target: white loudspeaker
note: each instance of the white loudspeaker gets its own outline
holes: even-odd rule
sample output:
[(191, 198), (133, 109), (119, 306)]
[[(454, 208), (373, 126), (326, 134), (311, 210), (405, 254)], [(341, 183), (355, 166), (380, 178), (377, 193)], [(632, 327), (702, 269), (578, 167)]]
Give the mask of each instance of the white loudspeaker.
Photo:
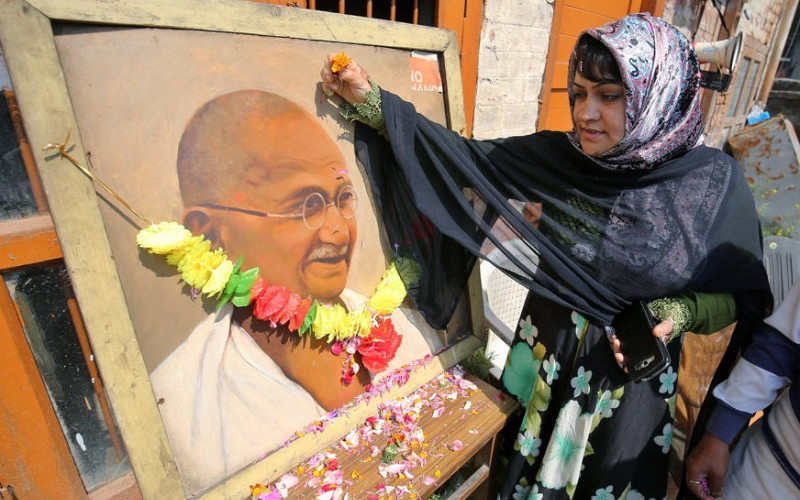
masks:
[(720, 69), (726, 69), (732, 73), (741, 50), (743, 34), (740, 31), (735, 37), (727, 39), (719, 40), (714, 42), (698, 43), (694, 44), (695, 53), (700, 63), (709, 63), (713, 64)]

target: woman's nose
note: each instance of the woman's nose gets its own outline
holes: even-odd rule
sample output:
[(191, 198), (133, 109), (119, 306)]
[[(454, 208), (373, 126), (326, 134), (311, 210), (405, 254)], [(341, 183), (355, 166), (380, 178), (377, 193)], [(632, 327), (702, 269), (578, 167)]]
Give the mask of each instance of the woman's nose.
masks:
[(586, 121), (590, 121), (599, 119), (600, 115), (599, 108), (597, 104), (593, 99), (587, 99), (580, 111), (579, 116), (580, 119)]

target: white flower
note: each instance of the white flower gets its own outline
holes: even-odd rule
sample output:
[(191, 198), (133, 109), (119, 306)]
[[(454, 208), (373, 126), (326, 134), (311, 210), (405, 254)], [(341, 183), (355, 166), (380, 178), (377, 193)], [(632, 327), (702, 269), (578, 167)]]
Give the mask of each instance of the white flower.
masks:
[(571, 379), (570, 384), (574, 388), (574, 392), (573, 397), (578, 397), (581, 393), (585, 394), (589, 394), (590, 389), (589, 386), (589, 382), (592, 376), (592, 371), (585, 371), (584, 367), (580, 366), (577, 371), (577, 375)]
[(530, 345), (532, 346), (536, 337), (538, 336), (538, 328), (532, 324), (530, 315), (529, 315), (519, 321), (519, 335), (521, 339), (526, 341)]
[(542, 500), (543, 498), (543, 493), (539, 493), (539, 487), (538, 485), (534, 485), (527, 500)]
[(531, 487), (526, 485), (520, 484), (515, 485), (515, 491), (512, 495), (513, 500), (527, 500)]
[(613, 486), (610, 485), (605, 488), (597, 489), (595, 493), (591, 498), (593, 500), (615, 500), (615, 496), (613, 494)]
[(593, 415), (589, 414), (581, 414), (580, 405), (575, 401), (569, 401), (560, 411), (553, 434), (553, 437), (544, 454), (540, 476), (542, 484), (547, 488), (556, 489), (565, 487), (567, 483), (572, 484), (577, 484), (581, 469), (582, 462), (591, 427)]
[(594, 414), (599, 415), (605, 418), (609, 418), (613, 415), (613, 410), (619, 406), (620, 402), (618, 399), (612, 399), (612, 393), (607, 390), (601, 395), (602, 396), (598, 399)]
[(580, 340), (585, 332), (588, 325), (588, 321), (581, 315), (574, 311), (571, 314), (571, 320), (575, 327), (575, 332), (576, 338)]
[(560, 363), (556, 359), (554, 354), (551, 354), (549, 358), (543, 362), (543, 368), (547, 374), (546, 381), (548, 385), (552, 385), (553, 381), (559, 378)]
[(519, 452), (524, 457), (531, 456), (535, 457), (538, 456), (541, 443), (541, 439), (535, 438), (531, 430), (527, 430), (523, 433), (518, 434), (517, 442), (519, 446)]
[(678, 377), (678, 373), (673, 370), (672, 366), (668, 366), (666, 371), (659, 375), (659, 380), (661, 384), (659, 388), (659, 393), (663, 393), (670, 394), (674, 391), (674, 385)]
[(644, 496), (636, 490), (635, 489), (631, 489), (626, 498), (626, 500), (646, 500)]
[(655, 437), (654, 441), (657, 445), (661, 446), (662, 452), (665, 454), (669, 452), (671, 444), (673, 433), (673, 427), (671, 423), (667, 423), (664, 427), (661, 435)]

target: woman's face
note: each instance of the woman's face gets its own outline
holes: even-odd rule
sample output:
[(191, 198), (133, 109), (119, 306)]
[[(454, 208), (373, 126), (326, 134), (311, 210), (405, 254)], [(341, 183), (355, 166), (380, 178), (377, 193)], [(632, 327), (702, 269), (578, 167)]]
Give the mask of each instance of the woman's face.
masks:
[(594, 82), (585, 78), (580, 72), (576, 72), (574, 79), (574, 94), (573, 119), (576, 132), (583, 150), (587, 155), (598, 156), (608, 151), (621, 141), (625, 133), (625, 98), (623, 85), (618, 82), (604, 81)]

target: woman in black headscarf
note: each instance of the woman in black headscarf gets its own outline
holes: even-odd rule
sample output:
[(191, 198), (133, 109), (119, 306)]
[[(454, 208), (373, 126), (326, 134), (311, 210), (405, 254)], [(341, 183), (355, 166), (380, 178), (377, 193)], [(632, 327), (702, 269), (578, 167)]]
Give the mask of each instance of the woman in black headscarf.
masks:
[[(620, 368), (608, 343), (613, 317), (631, 301), (646, 300), (664, 322), (655, 328), (654, 336), (669, 330), (707, 332), (736, 321), (729, 357), (748, 336), (753, 324), (765, 315), (771, 299), (761, 256), (761, 235), (751, 193), (736, 163), (721, 151), (699, 145), (702, 127), (699, 105), (698, 63), (690, 44), (673, 26), (646, 14), (635, 14), (581, 34), (571, 57), (568, 87), (574, 127), (571, 133), (547, 132), (490, 141), (467, 140), (423, 117), (411, 105), (377, 86), (355, 62), (333, 75), (328, 61), (321, 73), (324, 90), (335, 92), (349, 104), (346, 114), (370, 126), (356, 126), (356, 153), (367, 169), (391, 241), (409, 249), (422, 268), (421, 278), (409, 285), (409, 294), (434, 327), (444, 327), (477, 256), (487, 258), (530, 290), (502, 378), (505, 386), (524, 406), (508, 455), (512, 461), (500, 498), (665, 498), (681, 341), (670, 342), (671, 364), (657, 378), (634, 384)], [(520, 202), (541, 207), (534, 224), (516, 207)], [(489, 247), (499, 249), (500, 259), (481, 251)]]

